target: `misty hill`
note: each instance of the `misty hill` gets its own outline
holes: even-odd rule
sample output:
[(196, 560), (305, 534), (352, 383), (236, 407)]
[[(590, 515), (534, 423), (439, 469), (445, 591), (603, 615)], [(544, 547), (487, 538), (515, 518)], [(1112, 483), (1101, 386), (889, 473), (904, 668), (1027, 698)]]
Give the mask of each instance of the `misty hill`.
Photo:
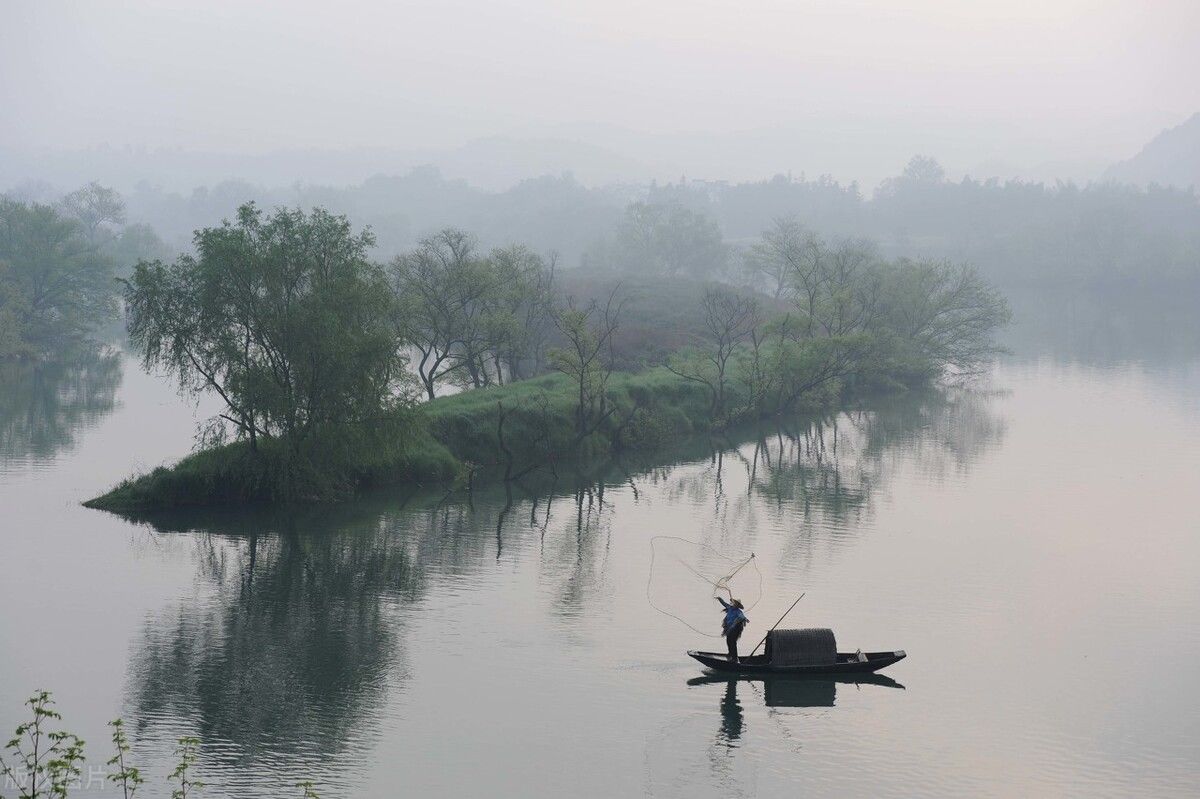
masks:
[(1200, 187), (1200, 113), (1196, 113), (1182, 124), (1161, 132), (1153, 139), (1134, 157), (1110, 166), (1104, 175), (1105, 179), (1145, 186), (1154, 183), (1185, 188), (1192, 186)]
[[(194, 230), (218, 224), (244, 202), (255, 201), (264, 209), (324, 207), (372, 229), (378, 241), (373, 255), (384, 261), (415, 246), (421, 238), (449, 226), (474, 233), (482, 249), (521, 243), (544, 255), (556, 254), (559, 267), (628, 273), (664, 268), (701, 277), (739, 280), (744, 254), (783, 216), (834, 243), (845, 236), (871, 238), (885, 257), (940, 258), (973, 263), (994, 281), (1146, 281), (1200, 278), (1200, 193), (1162, 185), (1144, 188), (1115, 182), (1087, 184), (951, 179), (934, 159), (919, 157), (867, 197), (855, 182), (778, 175), (768, 180), (738, 183), (689, 179), (588, 186), (569, 173), (527, 179), (500, 191), (488, 191), (429, 166), (375, 176), (353, 184), (219, 182), (182, 192), (143, 182), (123, 195), (129, 224), (144, 232), (152, 230), (163, 242), (137, 252), (188, 249)], [(53, 202), (61, 195), (13, 192), (12, 200)], [(476, 156), (507, 144), (482, 144)]]
[(642, 163), (602, 147), (577, 141), (557, 138), (529, 139), (502, 137), (490, 137), (473, 140), (458, 148), (440, 152), (428, 152), (423, 161), (436, 166), (449, 178), (460, 178), (475, 186), (487, 190), (503, 191), (530, 177), (570, 174), (585, 185), (598, 185), (616, 182), (639, 182), (648, 180), (663, 170), (656, 171)]
[(298, 182), (334, 185), (358, 184), (378, 174), (402, 174), (420, 167), (431, 166), (450, 179), (462, 180), (477, 189), (503, 192), (526, 178), (569, 174), (585, 185), (647, 181), (679, 174), (675, 167), (654, 169), (608, 148), (564, 138), (516, 138), (496, 136), (471, 140), (459, 146), (416, 148), (359, 147), (343, 149), (270, 150), (256, 153), (163, 149), (98, 147), (78, 150), (35, 150), (0, 147), (0, 191), (13, 191), (38, 200), (93, 180), (127, 194), (141, 183), (175, 192), (232, 181), (271, 186), (290, 186)]

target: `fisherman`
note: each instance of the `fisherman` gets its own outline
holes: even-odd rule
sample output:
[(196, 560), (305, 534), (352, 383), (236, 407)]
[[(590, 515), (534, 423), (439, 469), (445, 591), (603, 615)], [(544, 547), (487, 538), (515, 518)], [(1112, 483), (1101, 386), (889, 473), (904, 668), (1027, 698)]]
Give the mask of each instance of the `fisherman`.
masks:
[(719, 596), (715, 597), (725, 610), (725, 614), (722, 623), (722, 631), (727, 643), (729, 658), (732, 663), (738, 663), (737, 641), (749, 620), (744, 612), (744, 606), (740, 600), (731, 597), (731, 601), (727, 602)]

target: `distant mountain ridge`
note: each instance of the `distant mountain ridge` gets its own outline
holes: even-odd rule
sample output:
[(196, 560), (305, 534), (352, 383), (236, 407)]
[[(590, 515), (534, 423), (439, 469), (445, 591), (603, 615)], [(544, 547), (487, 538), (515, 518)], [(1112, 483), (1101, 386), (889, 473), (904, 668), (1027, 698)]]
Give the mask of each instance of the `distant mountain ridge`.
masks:
[(1193, 187), (1200, 188), (1200, 113), (1196, 113), (1180, 125), (1163, 131), (1142, 148), (1138, 154), (1127, 160), (1119, 162), (1109, 167), (1103, 176), (1107, 180), (1144, 186), (1153, 183), (1161, 185), (1171, 185), (1182, 188)]
[(0, 147), (0, 193), (24, 183), (46, 184), (45, 193), (64, 192), (93, 179), (127, 194), (141, 181), (179, 192), (232, 179), (267, 186), (285, 186), (301, 183), (345, 186), (357, 184), (379, 174), (404, 174), (417, 167), (434, 166), (449, 179), (461, 179), (485, 191), (503, 191), (526, 179), (569, 173), (586, 186), (619, 182), (645, 182), (679, 175), (678, 166), (652, 167), (612, 149), (570, 139), (496, 136), (474, 139), (460, 145), (417, 148), (357, 147), (342, 149), (283, 149), (252, 153), (163, 149), (97, 147), (79, 150), (26, 150)]

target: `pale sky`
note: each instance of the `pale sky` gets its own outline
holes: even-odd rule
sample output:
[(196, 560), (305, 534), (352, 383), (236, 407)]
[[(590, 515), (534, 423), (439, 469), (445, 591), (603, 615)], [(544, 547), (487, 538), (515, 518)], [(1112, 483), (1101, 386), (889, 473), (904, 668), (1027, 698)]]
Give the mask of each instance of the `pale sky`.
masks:
[(848, 180), (923, 151), (963, 170), (994, 160), (1033, 167), (1042, 162), (1109, 161), (1131, 155), (1152, 135), (1200, 109), (1200, 0), (826, 0), (725, 0), (439, 0), (435, 2), (156, 0), (152, 2), (72, 2), (0, 0), (0, 147), (78, 148), (99, 145), (257, 152), (290, 148), (451, 147), (480, 136), (562, 137), (595, 143), (643, 160), (666, 158), (712, 177), (744, 178), (763, 171), (834, 172)]

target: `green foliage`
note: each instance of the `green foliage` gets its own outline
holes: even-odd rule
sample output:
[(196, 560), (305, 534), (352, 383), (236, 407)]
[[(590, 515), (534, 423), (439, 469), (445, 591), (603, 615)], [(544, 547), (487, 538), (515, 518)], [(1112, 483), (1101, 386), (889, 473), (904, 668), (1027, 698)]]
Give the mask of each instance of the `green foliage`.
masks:
[(173, 254), (170, 249), (150, 226), (143, 224), (130, 224), (123, 227), (120, 231), (105, 238), (100, 246), (102, 252), (111, 259), (115, 266), (116, 274), (121, 278), (128, 278), (136, 264), (141, 261), (169, 260)]
[(583, 308), (577, 308), (572, 300), (555, 316), (555, 325), (565, 342), (564, 346), (550, 351), (550, 360), (555, 370), (567, 376), (571, 381), (575, 399), (573, 414), (577, 441), (581, 442), (598, 430), (617, 409), (609, 403), (608, 380), (613, 371), (612, 340), (618, 325), (622, 303), (616, 299), (619, 287), (612, 292), (603, 307), (594, 301)]
[(441, 444), (429, 437), (410, 413), (395, 418), (379, 420), (369, 428), (346, 428), (323, 433), (310, 440), (314, 451), (322, 453), (320, 460), (293, 457), (291, 450), (278, 440), (264, 440), (255, 451), (246, 440), (202, 450), (184, 458), (172, 467), (159, 467), (146, 474), (127, 479), (106, 494), (84, 503), (89, 507), (114, 511), (161, 507), (342, 500), (369, 486), (442, 481), (455, 477), (460, 465)]
[(216, 392), (227, 406), (209, 430), (218, 442), (231, 430), (257, 450), (260, 439), (278, 440), (288, 452), (280, 457), (279, 487), (286, 488), (289, 476), (306, 474), (324, 454), (316, 442), (358, 437), (373, 424), (390, 424), (407, 406), (403, 389), (406, 377), (392, 323), (394, 301), (382, 270), (367, 260), (366, 251), (374, 242), (369, 232), (353, 234), (347, 220), (316, 208), (311, 214), (281, 209), (266, 219), (252, 204), (239, 207), (237, 222), (199, 231), (195, 238), (197, 256), (183, 256), (173, 264), (139, 262), (125, 291), (131, 345), (142, 355), (145, 366), (166, 369), (187, 393)]
[(18, 726), (5, 748), (13, 759), (12, 763), (0, 756), (0, 773), (19, 788), (19, 799), (36, 799), (40, 797), (66, 797), (71, 786), (80, 777), (84, 741), (67, 731), (50, 729), (54, 722), (61, 721), (61, 715), (53, 709), (54, 703), (48, 691), (36, 691), (25, 703), (32, 713), (32, 719)]
[(397, 332), (404, 344), (416, 348), (415, 367), (428, 399), (434, 399), (439, 383), (449, 379), (461, 386), (476, 388), (496, 382), (503, 383), (506, 369), (511, 379), (518, 379), (524, 370), (541, 371), (544, 344), (553, 308), (554, 266), (522, 246), (497, 249), (486, 256), (479, 254), (474, 237), (458, 229), (446, 229), (423, 240), (416, 249), (394, 260), (388, 269), (397, 301), (395, 317)]
[(885, 274), (881, 302), (882, 314), (877, 327), (883, 336), (891, 336), (905, 372), (932, 377), (937, 376), (947, 370), (963, 373), (973, 372), (999, 351), (993, 337), (996, 329), (1008, 323), (1012, 315), (1005, 298), (972, 268), (943, 261), (910, 261), (905, 259), (898, 262)]
[(554, 259), (547, 261), (523, 246), (515, 245), (493, 251), (489, 259), (495, 276), (495, 289), (487, 311), (486, 326), (490, 351), (497, 364), (496, 375), (502, 376), (501, 362), (506, 366), (509, 380), (519, 380), (528, 372), (535, 374), (543, 369), (545, 343), (550, 330), (556, 300)]
[(106, 764), (117, 769), (107, 776), (108, 780), (121, 786), (123, 793), (123, 799), (132, 799), (137, 790), (145, 781), (141, 776), (139, 769), (126, 761), (131, 750), (124, 729), (124, 723), (122, 719), (118, 718), (108, 723), (113, 730), (112, 735), (112, 741), (115, 751), (114, 756)]
[[(745, 262), (748, 274), (791, 305), (787, 313), (751, 333), (752, 355), (742, 359), (758, 412), (791, 408), (806, 394), (820, 392), (829, 395), (848, 384), (860, 389), (910, 383), (939, 377), (948, 372), (969, 373), (978, 370), (996, 351), (993, 335), (1011, 316), (1004, 298), (970, 267), (935, 261), (881, 261), (872, 242), (861, 239), (844, 239), (829, 243), (792, 219), (779, 219), (750, 251)], [(903, 180), (935, 185), (939, 179), (934, 164), (917, 159)]]
[(112, 282), (113, 264), (90, 241), (81, 225), (49, 206), (37, 204), (27, 205), (0, 198), (0, 358), (25, 357), (78, 349), (85, 342), (96, 327), (115, 314), (115, 287)]
[[(933, 262), (881, 262), (873, 243), (858, 238), (827, 242), (791, 219), (781, 219), (751, 251), (746, 263), (753, 278), (769, 278), (775, 297), (700, 283), (685, 346), (670, 347), (665, 367), (631, 375), (617, 372), (620, 346), (646, 350), (669, 324), (651, 318), (668, 301), (656, 295), (634, 341), (620, 343), (622, 314), (628, 300), (619, 283), (601, 296), (554, 307), (554, 267), (521, 246), (479, 255), (472, 235), (446, 228), (383, 270), (365, 260), (371, 234), (352, 235), (347, 219), (323, 212), (278, 211), (266, 221), (253, 205), (244, 205), (234, 223), (196, 233), (197, 256), (138, 265), (126, 291), (131, 340), (147, 364), (173, 372), (186, 392), (214, 391), (227, 405), (205, 451), (127, 482), (87, 504), (107, 509), (341, 499), (376, 483), (446, 479), (481, 466), (501, 467), (507, 480), (538, 467), (609, 452), (651, 448), (677, 436), (775, 414), (825, 406), (856, 391), (896, 387), (975, 368), (995, 351), (990, 335), (1009, 315), (1003, 298), (968, 268)], [(638, 205), (630, 214), (628, 235), (649, 242), (679, 220), (661, 209)], [(407, 394), (400, 351), (411, 346), (421, 355), (415, 365), (428, 401), (417, 411)], [(514, 383), (527, 365), (539, 371), (551, 319), (556, 333), (546, 361), (559, 375)], [(456, 397), (436, 397), (436, 387), (446, 378), (469, 390)], [(241, 441), (221, 447), (230, 424)]]
[(178, 745), (174, 753), (178, 759), (176, 767), (166, 779), (179, 782), (179, 787), (172, 791), (171, 799), (187, 799), (190, 792), (204, 787), (205, 783), (195, 779), (191, 774), (197, 758), (200, 740), (194, 737), (185, 736), (178, 739)]
[[(19, 790), (18, 799), (66, 799), (72, 789), (80, 788), (85, 742), (72, 733), (51, 728), (63, 718), (53, 707), (54, 703), (50, 691), (38, 690), (26, 702), (33, 718), (17, 726), (13, 736), (5, 746), (11, 761), (0, 755), (0, 776)], [(124, 799), (133, 799), (136, 792), (145, 782), (139, 769), (127, 762), (131, 747), (125, 733), (123, 720), (119, 718), (109, 722), (115, 754), (106, 764), (116, 769), (106, 779), (121, 787)], [(171, 794), (172, 799), (185, 799), (206, 784), (193, 777), (201, 740), (194, 737), (180, 737), (175, 751), (176, 765), (166, 780), (179, 783)], [(302, 799), (319, 799), (313, 782), (306, 780), (295, 784), (303, 790)]]
[[(620, 451), (645, 451), (662, 445), (673, 438), (709, 430), (709, 398), (703, 388), (660, 368), (636, 374), (614, 373), (608, 380), (607, 404), (611, 411), (581, 442), (576, 425), (577, 383), (566, 375), (549, 375), (501, 387), (493, 387), (442, 398), (424, 407), (431, 433), (458, 458), (486, 467), (506, 467), (505, 448), (509, 449), (515, 474), (532, 467), (552, 469), (575, 460)], [(504, 447), (501, 443), (499, 419), (503, 414)]]
[(708, 216), (675, 203), (650, 203), (638, 202), (628, 206), (610, 239), (598, 242), (584, 257), (584, 268), (595, 267), (612, 271), (642, 275), (709, 277), (720, 275), (726, 268), (728, 253), (719, 225)]

